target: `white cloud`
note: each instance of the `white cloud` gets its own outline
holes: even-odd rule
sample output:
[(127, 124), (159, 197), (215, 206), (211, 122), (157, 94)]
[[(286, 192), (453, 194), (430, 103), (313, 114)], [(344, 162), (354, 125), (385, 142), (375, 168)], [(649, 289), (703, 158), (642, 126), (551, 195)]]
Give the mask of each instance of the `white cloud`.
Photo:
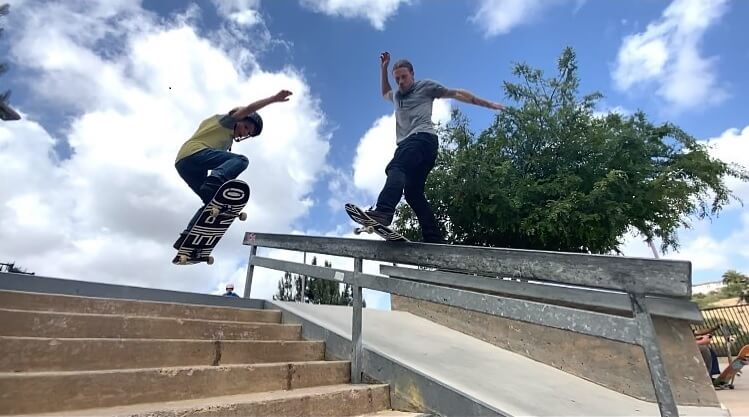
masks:
[(232, 21), (241, 26), (248, 27), (263, 22), (258, 11), (260, 4), (260, 0), (212, 0), (212, 2), (217, 9), (218, 14)]
[[(104, 282), (193, 291), (209, 291), (243, 273), (249, 248), (241, 244), (245, 230), (285, 232), (308, 211), (313, 182), (325, 166), (329, 136), (321, 130), (325, 118), (302, 76), (290, 69), (272, 74), (255, 65), (249, 72), (237, 67), (228, 50), (203, 38), (180, 17), (176, 23), (157, 23), (130, 1), (87, 9), (77, 2), (55, 4), (26, 2), (12, 10), (16, 16), (11, 53), (19, 70), (25, 70), (35, 98), (31, 102), (45, 102), (44, 108), (19, 109), (25, 116), (23, 121), (0, 124), (0, 231), (0, 255), (37, 274)], [(247, 208), (248, 221), (235, 222), (214, 253), (215, 265), (172, 266), (172, 243), (201, 203), (177, 174), (173, 163), (178, 149), (204, 118), (270, 95), (283, 88), (294, 92), (289, 102), (272, 105), (260, 111), (265, 121), (263, 136), (234, 145), (234, 152), (247, 155), (251, 165), (239, 178), (249, 182), (252, 192)], [(55, 137), (26, 114), (53, 113), (73, 107), (77, 113), (70, 119), (61, 120), (64, 136)], [(66, 140), (74, 152), (69, 158), (58, 162), (52, 156), (55, 142)]]
[(678, 110), (719, 103), (727, 97), (726, 91), (719, 85), (715, 71), (716, 57), (706, 58), (700, 54), (700, 44), (707, 30), (718, 22), (728, 9), (726, 0), (674, 0), (666, 9), (658, 20), (649, 24), (644, 32), (629, 35), (623, 39), (612, 74), (616, 87), (624, 92), (638, 85), (648, 89), (654, 83), (657, 95), (672, 105)]
[(598, 118), (602, 118), (606, 116), (611, 113), (615, 113), (623, 117), (631, 115), (635, 113), (620, 105), (612, 106), (603, 106), (602, 110), (598, 110), (593, 112), (593, 116)]
[[(355, 187), (366, 192), (369, 198), (376, 199), (385, 183), (386, 178), (385, 168), (395, 152), (396, 146), (396, 137), (395, 116), (392, 114), (378, 118), (360, 140), (353, 163), (353, 182)], [(433, 123), (445, 123), (449, 121), (451, 116), (451, 109), (449, 100), (438, 99), (434, 101), (432, 119)]]
[(410, 4), (412, 0), (300, 0), (301, 5), (313, 11), (332, 16), (338, 16), (346, 18), (366, 18), (375, 29), (379, 30), (383, 30), (386, 22), (398, 9), (402, 4), (406, 5)]
[[(728, 129), (719, 136), (703, 142), (709, 147), (709, 151), (712, 156), (725, 162), (739, 164), (749, 171), (749, 125), (740, 130), (738, 129)], [(743, 182), (735, 178), (726, 178), (726, 186), (733, 191), (736, 196), (743, 200), (744, 204), (749, 204), (749, 183)], [(731, 207), (738, 207), (738, 203), (734, 203)]]
[[(514, 28), (518, 26), (531, 23), (537, 19), (548, 9), (552, 7), (567, 3), (572, 3), (572, 0), (481, 0), (477, 11), (469, 20), (479, 25), (482, 29), (487, 37), (505, 34), (510, 32)], [(584, 4), (586, 0), (575, 0), (575, 13)]]

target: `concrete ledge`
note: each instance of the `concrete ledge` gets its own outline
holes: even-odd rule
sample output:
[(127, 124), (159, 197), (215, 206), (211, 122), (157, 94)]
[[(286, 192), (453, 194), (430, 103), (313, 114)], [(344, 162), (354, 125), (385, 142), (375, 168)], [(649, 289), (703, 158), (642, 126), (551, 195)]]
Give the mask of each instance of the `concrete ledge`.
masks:
[(325, 359), (324, 343), (315, 341), (229, 341), (142, 339), (69, 339), (0, 336), (0, 372), (74, 371), (186, 366), (209, 366), (281, 362), (320, 361)]
[(0, 290), (0, 307), (7, 309), (98, 314), (112, 314), (134, 316), (147, 316), (210, 320), (253, 322), (279, 323), (281, 315), (279, 311), (231, 307), (219, 307), (202, 305), (134, 300), (115, 299), (53, 294), (45, 294), (15, 291)]
[(162, 339), (197, 339), (220, 340), (232, 339), (255, 340), (299, 340), (301, 332), (300, 326), (265, 323), (250, 323), (147, 317), (71, 313), (39, 312), (18, 310), (0, 309), (0, 335), (9, 336), (68, 338), (139, 338)]
[(350, 366), (348, 362), (308, 362), (207, 367), (158, 368), (110, 371), (54, 372), (11, 374), (0, 374), (0, 414), (48, 412), (164, 401), (184, 400), (211, 396), (282, 390), (349, 383), (350, 379)]
[[(407, 312), (548, 365), (622, 393), (646, 401), (655, 402), (655, 394), (642, 348), (638, 346), (503, 318), (464, 309), (393, 295), (391, 299), (392, 310)], [(654, 323), (677, 405), (719, 407), (719, 402), (706, 371), (706, 367), (692, 336), (688, 321), (658, 317), (654, 317)]]
[(179, 303), (246, 308), (263, 308), (263, 301), (259, 300), (186, 292), (103, 283), (36, 276), (12, 273), (0, 273), (0, 290), (7, 290), (42, 293), (75, 295), (92, 297), (171, 302)]
[(354, 416), (364, 414), (369, 415), (390, 406), (387, 385), (334, 385), (328, 386), (238, 395), (231, 395), (202, 399), (119, 407), (82, 410), (69, 412), (42, 414), (46, 416), (115, 416), (148, 417), (220, 416), (286, 416), (290, 417), (305, 416)]

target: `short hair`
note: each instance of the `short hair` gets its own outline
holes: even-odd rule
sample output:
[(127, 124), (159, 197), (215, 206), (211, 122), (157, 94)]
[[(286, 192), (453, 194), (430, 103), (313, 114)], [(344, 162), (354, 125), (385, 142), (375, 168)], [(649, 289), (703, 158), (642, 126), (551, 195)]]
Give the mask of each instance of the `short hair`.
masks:
[(396, 62), (395, 63), (393, 67), (393, 71), (399, 68), (406, 68), (412, 73), (414, 72), (412, 64), (407, 60), (405, 59), (401, 59)]

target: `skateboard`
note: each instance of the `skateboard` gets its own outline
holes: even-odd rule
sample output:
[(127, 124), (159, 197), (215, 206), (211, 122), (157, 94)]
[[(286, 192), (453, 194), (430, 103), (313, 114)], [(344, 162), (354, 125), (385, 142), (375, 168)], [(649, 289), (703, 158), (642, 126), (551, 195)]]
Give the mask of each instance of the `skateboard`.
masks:
[(345, 209), (350, 218), (364, 227), (356, 227), (353, 234), (358, 235), (363, 232), (371, 234), (374, 233), (388, 241), (401, 241), (408, 242), (408, 239), (386, 226), (379, 223), (366, 214), (364, 210), (353, 204), (347, 203), (345, 205)]
[(713, 384), (716, 389), (734, 389), (734, 384), (733, 384), (735, 377), (741, 373), (741, 369), (746, 365), (749, 364), (749, 345), (745, 345), (740, 351), (734, 359), (730, 361), (729, 365), (722, 371), (718, 377), (714, 380)]
[(247, 183), (234, 179), (226, 182), (218, 189), (211, 201), (204, 205), (196, 221), (188, 231), (187, 236), (177, 251), (172, 263), (178, 265), (187, 265), (205, 262), (210, 265), (214, 263), (214, 258), (210, 255), (236, 217), (245, 222), (247, 215), (242, 210), (249, 199), (250, 189)]

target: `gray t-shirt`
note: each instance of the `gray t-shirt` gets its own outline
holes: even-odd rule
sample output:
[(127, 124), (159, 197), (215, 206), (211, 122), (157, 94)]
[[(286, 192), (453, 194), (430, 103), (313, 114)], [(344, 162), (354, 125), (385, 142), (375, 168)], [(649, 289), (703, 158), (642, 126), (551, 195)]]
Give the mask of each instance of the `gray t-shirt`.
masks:
[(400, 143), (410, 135), (421, 132), (436, 134), (431, 118), (432, 114), (433, 100), (441, 97), (447, 92), (447, 88), (437, 82), (430, 80), (417, 80), (410, 90), (404, 93), (399, 90), (395, 90), (393, 96), (393, 100), (395, 108), (396, 122), (396, 143)]

